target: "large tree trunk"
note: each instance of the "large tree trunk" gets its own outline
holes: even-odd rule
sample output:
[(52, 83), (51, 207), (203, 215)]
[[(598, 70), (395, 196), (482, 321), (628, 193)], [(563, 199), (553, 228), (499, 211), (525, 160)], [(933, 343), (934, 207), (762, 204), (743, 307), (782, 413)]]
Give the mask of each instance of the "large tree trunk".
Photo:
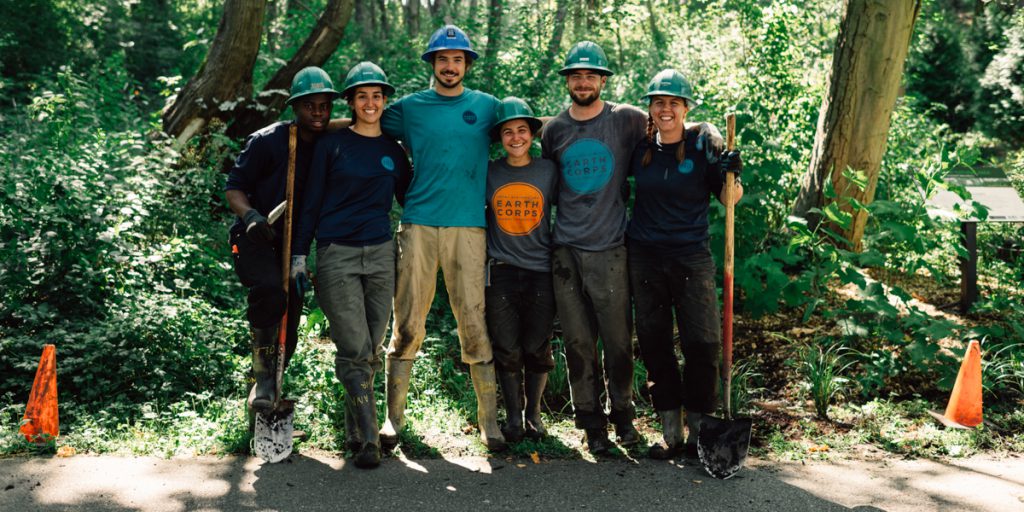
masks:
[[(651, 35), (652, 41), (657, 52), (657, 58), (658, 62), (663, 62), (667, 53), (667, 41), (665, 36), (658, 27), (657, 20), (653, 3), (653, 0), (647, 0), (646, 5), (648, 10)], [(620, 65), (625, 64), (620, 61)]]
[(490, 0), (488, 16), (487, 44), (483, 58), (483, 77), (486, 82), (486, 90), (493, 91), (496, 71), (497, 67), (497, 57), (500, 50), (503, 16), (503, 2), (500, 0)]
[[(868, 213), (852, 208), (851, 199), (866, 205), (873, 200), (890, 124), (890, 119), (897, 97), (914, 25), (921, 4), (919, 0), (847, 0), (845, 12), (837, 38), (831, 74), (822, 106), (810, 166), (801, 181), (801, 187), (792, 214), (807, 218), (813, 228), (821, 221), (820, 216), (811, 214), (810, 209), (824, 206), (827, 201), (836, 201), (842, 210), (853, 216), (847, 227), (836, 227), (851, 243), (851, 247), (859, 249)], [(868, 182), (862, 189), (842, 176), (848, 168), (865, 173)], [(831, 199), (824, 197), (825, 184), (830, 178), (838, 197)]]
[(266, 0), (226, 0), (217, 33), (204, 63), (199, 70), (183, 87), (162, 114), (163, 130), (182, 143), (204, 128), (212, 117), (226, 118), (232, 115), (234, 102), (240, 102), (249, 98), (252, 90), (252, 72), (260, 44)]
[(560, 49), (565, 27), (565, 22), (569, 6), (569, 0), (558, 0), (556, 10), (552, 33), (547, 46), (547, 51), (542, 58), (538, 71), (529, 89), (529, 98), (537, 98), (547, 83), (548, 77), (557, 56), (561, 55)]
[(410, 38), (414, 38), (419, 34), (420, 28), (420, 0), (408, 0), (405, 6), (406, 24), (407, 32)]
[(344, 29), (350, 18), (353, 10), (353, 0), (330, 0), (307, 38), (291, 59), (272, 76), (259, 95), (246, 103), (246, 107), (239, 112), (233, 124), (229, 127), (228, 134), (234, 137), (245, 136), (277, 119), (284, 107), (287, 100), (292, 79), (297, 72), (308, 66), (322, 66), (338, 47), (344, 35)]

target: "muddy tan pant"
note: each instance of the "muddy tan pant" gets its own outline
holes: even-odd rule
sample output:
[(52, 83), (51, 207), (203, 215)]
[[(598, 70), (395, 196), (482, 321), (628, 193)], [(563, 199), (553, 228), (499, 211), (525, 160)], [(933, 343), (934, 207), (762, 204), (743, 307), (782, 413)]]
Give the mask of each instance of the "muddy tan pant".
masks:
[(484, 289), (486, 246), (486, 237), (484, 228), (466, 227), (435, 227), (410, 224), (400, 224), (396, 238), (398, 247), (396, 289), (394, 301), (394, 320), (388, 355), (392, 359), (413, 360), (425, 337), (425, 321), (435, 295), (438, 269), (442, 271), (452, 310), (456, 319), (463, 363), (472, 364), (487, 363), (492, 360), (492, 349), (487, 333), (484, 310)]

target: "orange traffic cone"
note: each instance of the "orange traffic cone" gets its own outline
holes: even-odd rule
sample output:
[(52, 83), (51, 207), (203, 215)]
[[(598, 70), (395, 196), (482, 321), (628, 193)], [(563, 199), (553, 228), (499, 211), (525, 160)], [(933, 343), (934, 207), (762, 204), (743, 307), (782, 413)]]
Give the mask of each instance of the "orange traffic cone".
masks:
[(941, 415), (934, 411), (929, 411), (935, 418), (948, 427), (961, 428), (973, 428), (983, 422), (981, 360), (980, 345), (977, 340), (972, 340), (969, 345), (960, 369), (945, 412)]
[(24, 417), (25, 422), (21, 425), (20, 430), (25, 436), (28, 441), (40, 443), (56, 438), (59, 434), (59, 427), (57, 397), (55, 346), (47, 343), (44, 347), (37, 370)]

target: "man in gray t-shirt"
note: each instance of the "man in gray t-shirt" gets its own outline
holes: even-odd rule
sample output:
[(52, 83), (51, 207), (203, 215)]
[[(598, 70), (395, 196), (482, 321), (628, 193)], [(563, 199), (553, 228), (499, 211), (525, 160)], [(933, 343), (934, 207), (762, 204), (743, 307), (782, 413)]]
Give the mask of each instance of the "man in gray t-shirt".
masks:
[[(620, 446), (636, 445), (640, 438), (632, 423), (635, 413), (632, 398), (633, 363), (630, 309), (624, 233), (627, 224), (624, 190), (632, 149), (646, 135), (648, 114), (632, 106), (609, 103), (600, 99), (600, 92), (611, 72), (604, 51), (594, 43), (584, 40), (570, 50), (560, 74), (565, 76), (572, 104), (545, 125), (542, 137), (543, 155), (559, 165), (560, 179), (552, 267), (556, 303), (563, 333), (576, 426), (585, 430), (588, 450), (600, 454), (610, 448), (607, 430), (609, 420), (614, 424)], [(611, 408), (607, 416), (601, 399), (605, 380)], [(603, 340), (604, 376), (597, 349), (598, 336)]]

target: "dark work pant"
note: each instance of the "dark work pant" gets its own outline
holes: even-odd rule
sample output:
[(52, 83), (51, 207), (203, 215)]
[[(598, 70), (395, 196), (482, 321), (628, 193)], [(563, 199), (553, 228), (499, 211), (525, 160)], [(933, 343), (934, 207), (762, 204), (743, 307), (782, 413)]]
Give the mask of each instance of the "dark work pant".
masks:
[(242, 285), (249, 289), (247, 315), (250, 325), (254, 328), (267, 328), (272, 327), (281, 321), (286, 305), (288, 306), (288, 319), (286, 343), (286, 362), (295, 351), (297, 341), (297, 328), (303, 302), (296, 292), (293, 282), (289, 287), (291, 301), (286, 301), (282, 285), (282, 273), (280, 240), (276, 245), (259, 244), (250, 240), (241, 226), (235, 226), (231, 229), (230, 236), (235, 271)]
[(550, 339), (555, 315), (555, 301), (551, 273), (533, 271), (507, 264), (489, 265), (489, 285), (485, 288), (486, 320), (497, 370), (507, 372), (518, 372), (524, 369), (528, 372), (545, 373), (554, 368)]
[[(628, 247), (630, 283), (636, 308), (636, 327), (638, 341), (651, 385), (650, 389), (655, 409), (661, 411), (683, 407), (690, 412), (711, 413), (715, 408), (721, 349), (721, 323), (714, 281), (715, 265), (709, 253), (678, 257), (667, 257), (660, 251), (635, 245)], [(685, 363), (681, 377), (679, 363), (674, 352), (673, 329), (673, 311), (676, 319)]]
[[(571, 394), (576, 426), (583, 429), (604, 428), (609, 420), (618, 425), (632, 422), (635, 412), (632, 397), (633, 361), (626, 250), (623, 245), (606, 251), (593, 252), (567, 247), (556, 247), (552, 259), (554, 288), (558, 313), (563, 331)], [(606, 383), (611, 414), (605, 415), (602, 396)], [(599, 336), (603, 347), (603, 369), (598, 347)]]

